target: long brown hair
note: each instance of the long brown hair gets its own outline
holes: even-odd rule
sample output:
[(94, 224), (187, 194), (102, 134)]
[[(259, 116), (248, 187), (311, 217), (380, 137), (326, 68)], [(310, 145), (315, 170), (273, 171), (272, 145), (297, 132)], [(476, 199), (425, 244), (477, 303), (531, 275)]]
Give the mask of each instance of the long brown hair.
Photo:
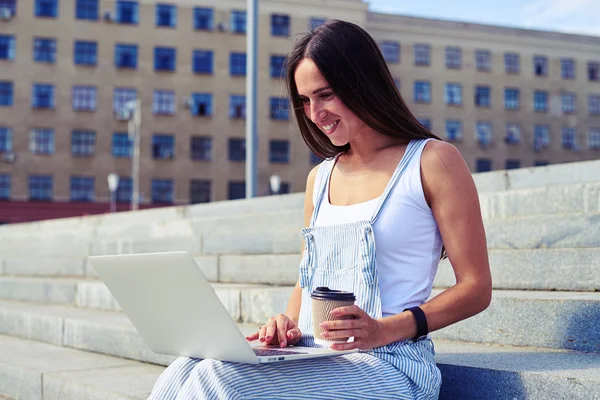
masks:
[(314, 62), (336, 96), (356, 115), (366, 124), (376, 131), (388, 136), (405, 140), (431, 138), (440, 139), (420, 123), (409, 110), (396, 87), (392, 76), (377, 44), (367, 32), (356, 24), (339, 20), (331, 20), (297, 40), (288, 58), (286, 83), (290, 97), (303, 139), (311, 150), (321, 158), (330, 158), (349, 148), (349, 144), (342, 146), (335, 146), (305, 114), (302, 101), (299, 97), (294, 75), (298, 64), (306, 57)]

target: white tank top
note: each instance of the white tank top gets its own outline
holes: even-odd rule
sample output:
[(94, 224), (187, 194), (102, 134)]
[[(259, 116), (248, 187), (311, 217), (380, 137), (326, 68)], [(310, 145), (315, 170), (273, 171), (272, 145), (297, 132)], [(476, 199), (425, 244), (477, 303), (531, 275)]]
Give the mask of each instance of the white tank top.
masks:
[[(406, 308), (423, 304), (430, 296), (440, 257), (443, 243), (437, 225), (430, 208), (426, 202), (422, 185), (420, 162), (422, 152), (425, 146), (421, 146), (414, 155), (407, 168), (385, 204), (373, 227), (376, 245), (376, 258), (382, 306), (382, 313), (384, 317), (400, 313)], [(324, 196), (314, 225), (320, 226), (341, 224), (371, 219), (378, 204), (379, 197), (365, 202), (347, 206), (336, 206), (329, 203), (328, 189)], [(313, 195), (313, 206), (316, 202), (319, 189), (324, 184), (323, 179), (327, 180), (326, 171), (331, 171), (331, 165), (335, 160), (324, 160), (317, 173)]]

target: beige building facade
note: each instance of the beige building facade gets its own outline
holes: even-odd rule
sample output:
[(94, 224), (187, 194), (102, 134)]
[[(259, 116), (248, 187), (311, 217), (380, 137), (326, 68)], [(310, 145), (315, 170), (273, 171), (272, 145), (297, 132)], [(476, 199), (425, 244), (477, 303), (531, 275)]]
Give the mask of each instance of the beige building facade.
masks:
[[(106, 176), (114, 172), (122, 178), (117, 198), (126, 202), (130, 195), (131, 157), (123, 106), (130, 100), (141, 100), (140, 189), (143, 204), (179, 204), (242, 197), (245, 177), (244, 147), (245, 125), (245, 0), (116, 1), (112, 0), (0, 0), (0, 188), (1, 208), (7, 209), (11, 203), (33, 201), (107, 203), (109, 196)], [(258, 71), (258, 193), (269, 193), (269, 176), (280, 175), (284, 191), (304, 191), (306, 176), (315, 162), (300, 135), (291, 112), (287, 111), (285, 83), (281, 78), (282, 62), (297, 36), (329, 18), (350, 20), (366, 28), (380, 44), (403, 97), (411, 109), (435, 134), (456, 144), (473, 171), (521, 167), (599, 158), (600, 148), (600, 38), (441, 21), (368, 12), (368, 5), (358, 0), (260, 0)]]

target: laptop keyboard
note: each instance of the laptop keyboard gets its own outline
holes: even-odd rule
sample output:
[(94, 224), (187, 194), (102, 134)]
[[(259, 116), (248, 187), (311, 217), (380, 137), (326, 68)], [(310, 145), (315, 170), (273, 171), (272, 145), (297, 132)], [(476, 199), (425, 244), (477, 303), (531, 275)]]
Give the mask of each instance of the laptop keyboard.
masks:
[(273, 356), (284, 355), (305, 354), (309, 354), (306, 352), (292, 351), (273, 349), (254, 349), (255, 352), (257, 356)]

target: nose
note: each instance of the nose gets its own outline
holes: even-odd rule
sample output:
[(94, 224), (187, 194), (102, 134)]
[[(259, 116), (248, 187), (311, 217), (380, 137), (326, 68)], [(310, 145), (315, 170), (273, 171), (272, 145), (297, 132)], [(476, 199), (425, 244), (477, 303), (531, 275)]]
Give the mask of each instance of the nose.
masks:
[(322, 120), (326, 114), (326, 112), (323, 108), (319, 102), (311, 102), (310, 107), (310, 119), (315, 123)]

